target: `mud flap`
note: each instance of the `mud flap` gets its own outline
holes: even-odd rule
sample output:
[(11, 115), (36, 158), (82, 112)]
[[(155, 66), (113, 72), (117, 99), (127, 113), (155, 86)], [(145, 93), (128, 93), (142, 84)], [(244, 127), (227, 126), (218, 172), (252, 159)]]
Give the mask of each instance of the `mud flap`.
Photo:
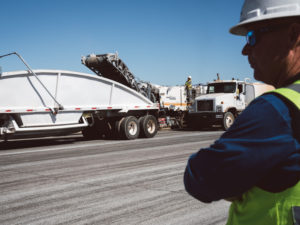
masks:
[(294, 206), (292, 207), (293, 223), (295, 225), (300, 225), (300, 206)]

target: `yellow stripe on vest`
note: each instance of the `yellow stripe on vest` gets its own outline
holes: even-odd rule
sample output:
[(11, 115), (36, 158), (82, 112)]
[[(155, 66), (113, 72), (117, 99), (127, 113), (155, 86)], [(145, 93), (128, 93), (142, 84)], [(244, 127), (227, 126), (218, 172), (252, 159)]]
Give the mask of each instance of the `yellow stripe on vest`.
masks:
[[(296, 105), (299, 110), (300, 108), (300, 93), (297, 92), (291, 89), (287, 88), (281, 88), (277, 89), (270, 92), (273, 92), (277, 93), (285, 97)], [(300, 80), (299, 83), (300, 85)], [(294, 84), (296, 84), (295, 82)]]

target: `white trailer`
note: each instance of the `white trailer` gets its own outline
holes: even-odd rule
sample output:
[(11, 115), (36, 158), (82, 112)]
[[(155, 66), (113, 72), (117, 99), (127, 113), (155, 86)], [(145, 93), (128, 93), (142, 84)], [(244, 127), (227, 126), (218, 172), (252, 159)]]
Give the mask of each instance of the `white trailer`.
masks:
[(134, 139), (138, 137), (153, 137), (157, 133), (158, 127), (157, 120), (159, 108), (158, 104), (154, 103), (144, 96), (136, 91), (116, 81), (95, 75), (70, 71), (54, 70), (32, 70), (20, 55), (16, 53), (11, 53), (0, 57), (16, 54), (24, 63), (28, 69), (28, 71), (5, 72), (0, 75), (0, 136), (6, 140), (13, 137), (58, 135), (73, 132), (81, 131), (85, 138), (91, 139), (115, 136), (125, 139)]

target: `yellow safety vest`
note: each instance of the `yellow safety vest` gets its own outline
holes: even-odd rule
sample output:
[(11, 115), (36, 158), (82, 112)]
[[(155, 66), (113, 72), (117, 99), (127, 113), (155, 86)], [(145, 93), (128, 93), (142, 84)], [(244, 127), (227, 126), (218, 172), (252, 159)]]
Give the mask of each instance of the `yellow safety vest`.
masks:
[[(294, 221), (292, 209), (295, 206), (300, 206), (300, 180), (296, 185), (281, 192), (275, 193), (268, 192), (261, 189), (257, 187), (254, 187), (242, 195), (241, 200), (237, 200), (233, 201), (230, 207), (229, 213), (229, 217), (226, 225), (288, 225), (299, 224)], [(285, 88), (281, 88), (271, 91), (281, 95), (293, 103), (300, 111), (300, 80)]]
[(191, 80), (187, 80), (185, 84), (186, 89), (190, 90), (192, 87), (192, 81)]

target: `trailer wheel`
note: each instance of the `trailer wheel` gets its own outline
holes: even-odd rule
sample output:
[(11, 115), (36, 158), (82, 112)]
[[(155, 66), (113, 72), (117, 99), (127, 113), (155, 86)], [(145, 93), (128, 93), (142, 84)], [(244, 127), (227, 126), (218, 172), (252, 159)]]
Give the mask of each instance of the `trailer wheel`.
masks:
[(121, 122), (120, 127), (120, 137), (129, 140), (135, 139), (139, 136), (140, 130), (139, 124), (137, 118), (133, 116), (128, 116)]
[(140, 129), (140, 137), (151, 138), (155, 136), (158, 130), (158, 123), (156, 119), (153, 115), (147, 115), (142, 117), (141, 117), (139, 121)]
[(226, 112), (223, 119), (223, 128), (225, 131), (229, 129), (230, 126), (234, 123), (235, 119), (234, 115), (230, 112)]

